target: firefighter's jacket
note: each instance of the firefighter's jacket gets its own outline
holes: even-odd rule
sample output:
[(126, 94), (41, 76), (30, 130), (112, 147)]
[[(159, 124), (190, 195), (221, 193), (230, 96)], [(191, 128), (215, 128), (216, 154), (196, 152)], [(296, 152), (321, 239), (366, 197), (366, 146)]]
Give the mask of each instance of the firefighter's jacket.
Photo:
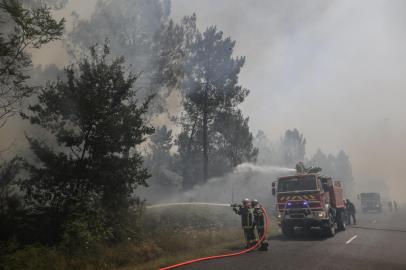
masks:
[(261, 229), (265, 227), (265, 219), (263, 211), (261, 206), (257, 205), (253, 210), (254, 218), (254, 225), (257, 226), (258, 229)]
[(233, 209), (235, 213), (241, 216), (242, 227), (245, 229), (249, 229), (253, 228), (254, 224), (254, 222), (253, 209), (250, 207), (239, 206), (234, 208)]
[(356, 213), (356, 209), (353, 203), (352, 202), (348, 202), (347, 204), (347, 208), (348, 214), (354, 214)]

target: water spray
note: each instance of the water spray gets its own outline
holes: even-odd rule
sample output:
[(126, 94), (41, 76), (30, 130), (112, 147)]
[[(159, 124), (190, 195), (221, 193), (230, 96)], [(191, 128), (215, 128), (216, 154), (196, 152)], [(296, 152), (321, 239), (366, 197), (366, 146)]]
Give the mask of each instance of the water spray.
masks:
[(207, 206), (223, 206), (228, 207), (231, 205), (229, 204), (215, 203), (197, 202), (180, 202), (176, 203), (165, 203), (152, 205), (145, 207), (148, 209), (160, 208), (165, 207), (175, 206), (188, 205)]

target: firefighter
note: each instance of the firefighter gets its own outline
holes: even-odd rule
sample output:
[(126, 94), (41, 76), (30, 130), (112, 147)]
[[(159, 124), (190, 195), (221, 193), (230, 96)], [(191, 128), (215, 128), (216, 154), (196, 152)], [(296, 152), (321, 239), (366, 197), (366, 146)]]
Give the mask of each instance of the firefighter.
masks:
[[(254, 219), (254, 226), (256, 229), (259, 241), (262, 238), (265, 232), (265, 224), (266, 226), (265, 220), (265, 216), (261, 204), (259, 204), (258, 200), (254, 199), (251, 203), (252, 209), (253, 207)], [(259, 250), (266, 251), (268, 248), (268, 242), (266, 238), (264, 238), (259, 249)]]
[(388, 203), (388, 207), (391, 213), (393, 210), (393, 208), (392, 201), (389, 201)]
[(348, 219), (349, 217), (348, 212), (347, 203), (345, 199), (343, 199), (344, 209), (343, 213), (344, 215), (344, 220), (346, 224), (348, 223)]
[(297, 173), (301, 174), (306, 172), (306, 169), (303, 162), (298, 162), (296, 165), (295, 170), (296, 168)]
[(348, 199), (346, 199), (347, 211), (348, 215), (347, 224), (351, 225), (351, 217), (352, 217), (354, 225), (356, 225), (356, 217), (355, 219), (356, 210), (355, 205)]
[(248, 198), (244, 198), (246, 199), (242, 200), (242, 205), (240, 205), (232, 204), (233, 210), (235, 213), (241, 216), (242, 227), (244, 232), (244, 236), (246, 241), (246, 248), (252, 247), (252, 246), (256, 244), (256, 239), (254, 231), (254, 224), (253, 209), (252, 209), (250, 200)]
[(397, 202), (396, 201), (393, 201), (394, 209), (396, 213), (398, 209)]

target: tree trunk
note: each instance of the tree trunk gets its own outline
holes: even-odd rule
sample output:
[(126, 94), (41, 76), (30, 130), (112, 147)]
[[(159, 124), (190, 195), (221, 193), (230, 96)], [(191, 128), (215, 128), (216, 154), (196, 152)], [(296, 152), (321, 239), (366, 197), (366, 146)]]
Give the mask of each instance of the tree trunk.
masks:
[(190, 161), (190, 156), (192, 144), (193, 137), (195, 132), (195, 129), (197, 121), (196, 120), (193, 124), (189, 138), (187, 146), (186, 157), (185, 161), (184, 159), (184, 164), (182, 174), (183, 179), (182, 186), (182, 187), (184, 191), (188, 190), (192, 188), (194, 183), (191, 183), (191, 179), (189, 177), (190, 175), (188, 170), (190, 170), (190, 164), (189, 159)]
[(203, 118), (203, 166), (203, 182), (206, 182), (208, 178), (208, 86), (206, 83), (204, 90), (205, 92), (204, 91)]

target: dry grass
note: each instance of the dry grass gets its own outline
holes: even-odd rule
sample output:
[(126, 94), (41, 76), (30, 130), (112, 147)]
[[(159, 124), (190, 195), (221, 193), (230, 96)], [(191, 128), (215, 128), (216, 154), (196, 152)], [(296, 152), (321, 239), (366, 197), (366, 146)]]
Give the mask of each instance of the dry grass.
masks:
[[(135, 264), (124, 268), (120, 268), (120, 270), (143, 270), (158, 269), (162, 267), (197, 258), (225, 253), (242, 249), (244, 244), (242, 232), (241, 228), (230, 228), (210, 232), (206, 231), (191, 231), (183, 235), (172, 236), (166, 239), (162, 239), (160, 245), (165, 251), (162, 255), (155, 259), (144, 263)], [(269, 236), (279, 234), (278, 226), (272, 222), (269, 228)]]

